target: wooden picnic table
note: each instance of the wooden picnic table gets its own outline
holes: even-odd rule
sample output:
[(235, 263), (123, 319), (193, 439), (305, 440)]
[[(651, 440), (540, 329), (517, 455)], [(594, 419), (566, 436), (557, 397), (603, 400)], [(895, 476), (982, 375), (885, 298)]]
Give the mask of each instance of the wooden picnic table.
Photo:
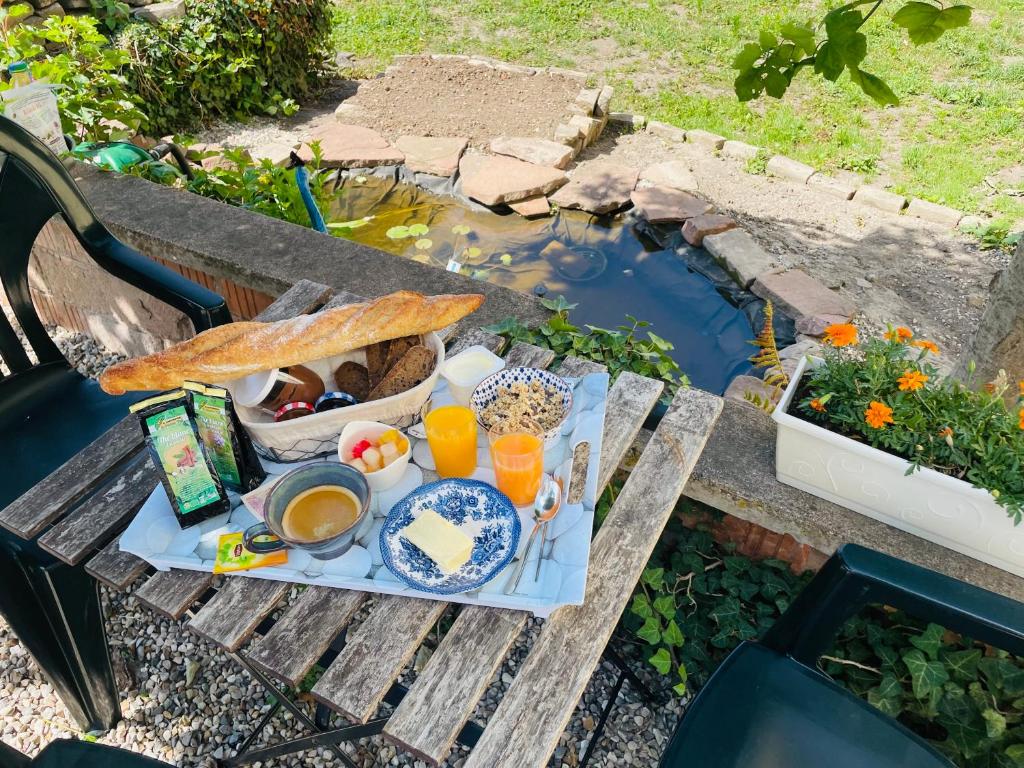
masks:
[[(311, 691), (316, 700), (358, 726), (383, 722), (376, 712), (385, 699), (398, 702), (391, 717), (375, 729), (403, 749), (436, 766), (446, 758), (506, 655), (525, 626), (527, 612), (479, 606), (457, 606), (453, 625), (400, 701), (389, 693), (427, 635), (450, 606), (446, 602), (398, 595), (376, 595), (366, 619), (346, 633), (348, 625), (370, 596), (363, 592), (317, 586), (306, 587), (273, 623), (268, 619), (291, 589), (291, 584), (250, 577), (227, 577), (215, 591), (212, 574), (185, 570), (156, 571), (136, 556), (118, 550), (117, 538), (158, 482), (134, 416), (128, 418), (0, 513), (0, 524), (26, 539), (40, 534), (39, 545), (70, 564), (85, 562), (87, 572), (117, 591), (136, 584), (135, 597), (148, 607), (175, 620), (188, 616), (185, 626), (271, 680), (295, 687), (343, 635), (344, 641)], [(606, 647), (636, 583), (680, 495), (721, 409), (721, 399), (695, 389), (681, 389), (645, 448), (593, 541), (584, 604), (559, 608), (543, 624), (540, 634), (465, 762), (466, 768), (527, 768), (546, 765)], [(609, 390), (598, 486), (607, 485), (663, 391), (662, 382), (623, 372)], [(450, 354), (475, 343), (505, 354), (508, 364), (549, 368), (555, 356), (548, 350), (520, 343), (505, 351), (505, 339), (478, 328), (456, 332), (443, 331)], [(359, 299), (308, 281), (299, 281), (258, 318), (276, 320)], [(569, 356), (557, 369), (562, 375), (575, 376), (603, 369), (594, 363)], [(356, 736), (375, 732), (350, 729)]]

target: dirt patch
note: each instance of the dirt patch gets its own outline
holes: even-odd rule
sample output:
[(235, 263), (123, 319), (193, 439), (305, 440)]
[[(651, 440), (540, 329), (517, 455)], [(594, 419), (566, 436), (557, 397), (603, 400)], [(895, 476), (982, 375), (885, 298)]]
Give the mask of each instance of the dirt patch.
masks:
[(474, 146), (483, 147), (493, 138), (502, 135), (551, 138), (557, 126), (568, 115), (568, 107), (581, 88), (581, 82), (572, 78), (547, 73), (527, 74), (472, 65), (467, 62), (416, 57), (405, 60), (379, 77), (359, 82), (357, 93), (346, 102), (358, 105), (362, 114), (346, 115), (346, 120), (372, 127), (391, 140), (405, 134), (431, 136), (466, 136)]
[(825, 196), (808, 187), (773, 178), (748, 174), (738, 162), (712, 156), (692, 145), (668, 143), (648, 133), (621, 133), (611, 130), (580, 158), (607, 157), (640, 168), (667, 160), (684, 160), (698, 181), (699, 193), (734, 218), (787, 267), (799, 267), (854, 301), (864, 314), (860, 322), (879, 330), (888, 322), (912, 326), (922, 335), (935, 339), (942, 346), (947, 361), (955, 358), (979, 320), (994, 274), (1008, 263), (1009, 256), (996, 250), (982, 251), (977, 242), (946, 228), (908, 217), (894, 217), (871, 208)]

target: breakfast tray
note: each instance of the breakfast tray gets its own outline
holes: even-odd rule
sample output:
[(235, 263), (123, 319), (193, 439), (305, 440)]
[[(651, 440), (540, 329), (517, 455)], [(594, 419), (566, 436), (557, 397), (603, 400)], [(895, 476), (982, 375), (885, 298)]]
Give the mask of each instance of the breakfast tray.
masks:
[[(545, 451), (545, 470), (561, 480), (567, 492), (558, 515), (550, 524), (538, 578), (535, 560), (540, 552), (539, 536), (516, 593), (505, 595), (505, 589), (520, 560), (534, 522), (531, 508), (518, 508), (522, 529), (516, 557), (482, 588), (467, 593), (439, 595), (413, 589), (397, 579), (384, 564), (378, 536), (390, 509), (410, 492), (436, 478), (433, 460), (419, 424), (406, 431), (412, 443), (412, 460), (395, 488), (373, 494), (370, 511), (351, 549), (337, 559), (323, 562), (295, 549), (288, 550), (288, 564), (233, 573), (229, 576), (258, 578), (524, 610), (544, 618), (558, 606), (583, 603), (589, 559), (608, 386), (608, 374), (596, 373), (566, 380), (573, 389), (573, 407), (560, 432), (559, 439)], [(159, 570), (179, 569), (212, 572), (219, 536), (240, 531), (259, 521), (255, 514), (234, 495), (232, 511), (181, 531), (162, 486), (157, 485), (119, 540), (120, 549), (144, 559)], [(495, 484), (484, 430), (479, 431), (478, 468), (470, 478)], [(269, 483), (303, 463), (279, 463), (263, 460)], [(453, 402), (443, 378), (431, 393), (434, 407)], [(336, 453), (315, 460), (338, 461)]]

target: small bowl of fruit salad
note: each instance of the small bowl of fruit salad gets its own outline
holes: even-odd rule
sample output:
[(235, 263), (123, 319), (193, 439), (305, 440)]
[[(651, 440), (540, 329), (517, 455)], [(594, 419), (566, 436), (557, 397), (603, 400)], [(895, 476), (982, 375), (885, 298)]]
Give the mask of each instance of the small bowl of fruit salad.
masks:
[(353, 421), (346, 425), (339, 439), (339, 458), (341, 462), (352, 466), (364, 474), (372, 491), (385, 491), (396, 485), (402, 477), (410, 459), (411, 447), (409, 439), (398, 430), (386, 424), (370, 421)]

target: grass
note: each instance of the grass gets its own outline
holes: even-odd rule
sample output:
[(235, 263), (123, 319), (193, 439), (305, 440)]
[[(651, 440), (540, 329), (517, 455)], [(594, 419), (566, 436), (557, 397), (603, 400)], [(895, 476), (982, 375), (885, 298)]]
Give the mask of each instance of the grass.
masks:
[(992, 216), (1007, 226), (1024, 223), (1024, 199), (995, 191), (984, 179), (1000, 170), (1024, 163), (1024, 23), (1024, 0), (974, 0), (975, 20), (969, 28), (951, 31), (933, 45), (916, 48), (888, 20), (900, 1), (889, 0), (869, 24), (870, 50), (864, 68), (884, 78), (903, 100), (899, 108), (878, 108), (843, 77), (835, 85), (805, 74), (782, 102), (770, 99), (740, 105), (732, 91), (731, 58), (743, 43), (756, 38), (760, 26), (820, 19), (825, 3), (807, 0), (428, 0), (361, 0), (336, 6), (336, 46), (383, 65), (397, 52), (480, 53), (523, 64), (563, 66), (599, 73), (617, 87), (616, 106), (687, 128), (703, 128), (785, 154), (825, 170), (849, 169), (905, 194)]

